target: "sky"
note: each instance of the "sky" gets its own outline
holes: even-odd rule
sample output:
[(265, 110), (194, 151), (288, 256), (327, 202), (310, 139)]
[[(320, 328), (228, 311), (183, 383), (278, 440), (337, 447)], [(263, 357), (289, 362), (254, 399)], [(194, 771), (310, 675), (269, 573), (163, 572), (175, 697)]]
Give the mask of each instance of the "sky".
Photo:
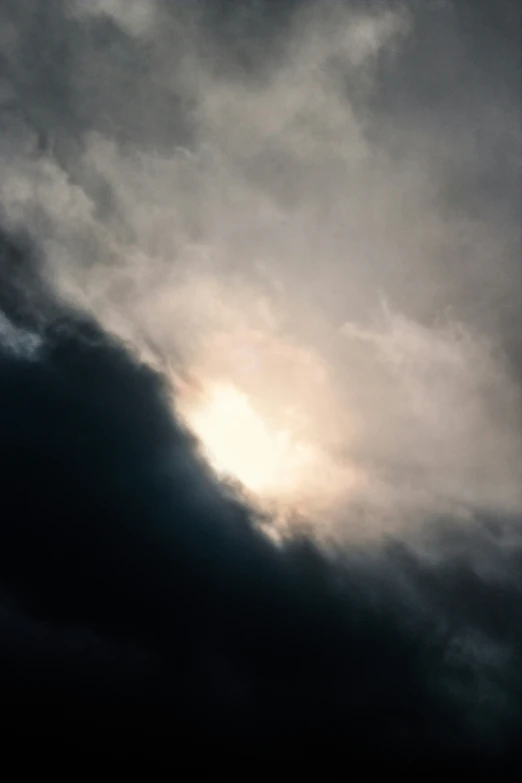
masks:
[(520, 9), (512, 0), (367, 2), (120, 0), (0, 0), (0, 580), (0, 674), (4, 696), (3, 730), (88, 737), (92, 732), (178, 742), (218, 743), (229, 748), (281, 746), (290, 753), (327, 742), (343, 754), (463, 763), (470, 771), (490, 762), (496, 772), (516, 759), (521, 725), (522, 474), (520, 341), (522, 333), (522, 284), (520, 264)]

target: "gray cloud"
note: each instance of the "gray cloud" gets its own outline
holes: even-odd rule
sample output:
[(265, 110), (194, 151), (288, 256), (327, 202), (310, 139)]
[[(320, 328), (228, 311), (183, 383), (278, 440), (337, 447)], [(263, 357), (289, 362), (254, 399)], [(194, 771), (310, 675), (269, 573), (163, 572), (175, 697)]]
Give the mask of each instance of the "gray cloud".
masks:
[[(477, 509), (520, 512), (519, 385), (514, 371), (520, 322), (518, 191), (519, 150), (518, 101), (514, 95), (517, 48), (500, 16), (491, 19), (492, 35), (481, 32), (488, 9), (448, 3), (371, 5), (335, 3), (282, 6), (278, 15), (268, 6), (246, 6), (241, 13), (188, 10), (184, 3), (107, 3), (2, 3), (3, 111), (0, 193), (7, 226), (28, 228), (44, 248), (47, 278), (65, 297), (89, 309), (150, 359), (150, 340), (168, 360), (201, 380), (224, 372), (270, 411), (292, 404), (309, 420), (309, 432), (334, 461), (362, 470), (368, 481), (350, 500), (382, 525), (424, 512), (449, 512), (466, 517)], [(249, 374), (238, 356), (253, 355), (260, 371)]]
[[(0, 0), (0, 354), (2, 517), (0, 555), (3, 591), (17, 600), (0, 614), (6, 694), (24, 712), (23, 692), (45, 712), (57, 698), (76, 719), (89, 711), (151, 732), (151, 713), (158, 725), (239, 737), (318, 737), (341, 729), (372, 752), (463, 753), (466, 758), (514, 750), (520, 722), (520, 546), (521, 542), (519, 76), (518, 10), (512, 2), (310, 2), (218, 3)], [(180, 418), (214, 381), (225, 378), (249, 395), (268, 421), (289, 423), (320, 453), (307, 480), (295, 533), (274, 546), (259, 528), (272, 533), (273, 518), (253, 511), (238, 488), (218, 482)]]

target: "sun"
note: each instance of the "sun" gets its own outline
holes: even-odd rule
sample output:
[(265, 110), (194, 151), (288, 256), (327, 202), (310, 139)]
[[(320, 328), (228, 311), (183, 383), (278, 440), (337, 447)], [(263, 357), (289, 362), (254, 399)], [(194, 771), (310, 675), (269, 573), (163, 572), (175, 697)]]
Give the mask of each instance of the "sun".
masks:
[(365, 484), (365, 475), (345, 456), (335, 452), (321, 439), (318, 425), (304, 407), (288, 399), (275, 406), (268, 389), (247, 390), (234, 380), (221, 376), (208, 377), (194, 373), (175, 380), (178, 393), (177, 410), (188, 428), (198, 439), (202, 454), (219, 479), (241, 485), (249, 501), (283, 526), (296, 519), (322, 519), (324, 514), (342, 506)]
[(272, 427), (255, 408), (248, 394), (231, 384), (222, 383), (212, 386), (202, 401), (188, 413), (188, 424), (201, 441), (208, 460), (217, 473), (233, 478), (243, 484), (245, 488), (258, 495), (281, 495), (292, 491), (298, 484), (303, 471), (312, 461), (312, 451), (310, 447), (297, 441), (290, 429)]

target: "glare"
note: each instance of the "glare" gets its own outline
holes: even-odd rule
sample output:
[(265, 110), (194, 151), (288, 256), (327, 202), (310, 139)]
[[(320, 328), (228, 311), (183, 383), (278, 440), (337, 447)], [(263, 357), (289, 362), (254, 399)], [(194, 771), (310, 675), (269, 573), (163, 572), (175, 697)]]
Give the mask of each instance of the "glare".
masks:
[(271, 427), (253, 405), (248, 395), (232, 385), (223, 384), (212, 387), (203, 401), (189, 413), (189, 424), (201, 441), (209, 461), (217, 472), (236, 479), (252, 492), (267, 494), (283, 493), (295, 489), (305, 468), (310, 465), (313, 455), (311, 447), (297, 441), (289, 429), (279, 429)]

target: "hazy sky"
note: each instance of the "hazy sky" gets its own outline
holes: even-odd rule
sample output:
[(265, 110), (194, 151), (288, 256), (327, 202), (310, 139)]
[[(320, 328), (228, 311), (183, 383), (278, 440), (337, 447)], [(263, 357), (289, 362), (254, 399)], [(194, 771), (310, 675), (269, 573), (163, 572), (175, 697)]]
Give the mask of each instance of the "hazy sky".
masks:
[[(132, 700), (141, 687), (161, 724), (191, 711), (190, 730), (207, 730), (224, 709), (234, 733), (244, 717), (247, 732), (265, 732), (277, 711), (275, 734), (297, 721), (302, 732), (312, 731), (322, 704), (334, 725), (369, 738), (371, 721), (387, 699), (396, 699), (405, 735), (395, 734), (386, 716), (373, 743), (391, 748), (409, 737), (419, 713), (428, 715), (424, 750), (450, 740), (437, 734), (445, 709), (466, 752), (490, 733), (492, 747), (509, 746), (517, 725), (519, 575), (522, 502), (521, 381), (522, 290), (520, 260), (520, 9), (510, 0), (184, 2), (173, 0), (0, 0), (0, 321), (3, 473), (15, 488), (22, 479), (42, 496), (42, 512), (24, 499), (3, 527), (6, 608), (0, 634), (54, 670), (60, 655), (78, 672), (71, 634), (85, 630), (104, 671), (119, 654), (131, 662), (109, 700)], [(435, 674), (426, 662), (414, 676), (403, 644), (446, 645), (448, 634), (456, 639), (443, 661), (473, 672), (465, 686), (454, 673)], [(378, 637), (401, 650), (379, 677), (372, 662), (356, 694), (352, 678)], [(325, 662), (335, 647), (347, 654), (353, 643), (361, 649), (325, 683)], [(81, 559), (80, 577), (63, 563), (48, 584), (38, 554), (51, 562)], [(170, 704), (185, 665), (191, 672), (179, 715)], [(288, 530), (291, 539), (274, 547), (258, 529)], [(284, 656), (303, 656), (300, 675), (288, 674)], [(354, 628), (376, 602), (380, 608), (364, 633)], [(393, 681), (410, 679), (408, 696), (390, 695)], [(326, 640), (320, 650), (307, 650), (324, 621)], [(173, 664), (176, 633), (191, 641)], [(242, 560), (250, 558), (260, 586), (251, 585)], [(130, 588), (140, 608), (119, 594), (118, 580)], [(204, 583), (220, 592), (215, 604), (206, 604)], [(296, 618), (295, 640), (282, 633), (288, 618)], [(137, 540), (144, 541), (146, 565), (137, 559)], [(40, 531), (45, 513), (53, 520), (48, 536)], [(179, 607), (186, 584), (196, 597)], [(336, 687), (348, 701), (333, 707)], [(101, 558), (100, 580), (89, 569)], [(291, 537), (305, 528), (305, 544)], [(233, 596), (245, 589), (245, 607)]]
[[(131, 341), (141, 353), (147, 338), (168, 362), (206, 388), (223, 379), (236, 385), (277, 431), (293, 429), (290, 409), (307, 444), (322, 450), (316, 473), (331, 472), (330, 490), (317, 490), (322, 502), (363, 505), (378, 526), (423, 510), (466, 514), (471, 507), (513, 513), (521, 509), (518, 365), (520, 318), (518, 187), (519, 161), (518, 48), (514, 37), (515, 5), (505, 4), (397, 3), (188, 4), (141, 2), (52, 3), (45, 7), (3, 4), (3, 126), (1, 193), (6, 225), (32, 230), (46, 255), (47, 275), (66, 298), (91, 310), (105, 326)], [(356, 486), (345, 475), (361, 477)]]

